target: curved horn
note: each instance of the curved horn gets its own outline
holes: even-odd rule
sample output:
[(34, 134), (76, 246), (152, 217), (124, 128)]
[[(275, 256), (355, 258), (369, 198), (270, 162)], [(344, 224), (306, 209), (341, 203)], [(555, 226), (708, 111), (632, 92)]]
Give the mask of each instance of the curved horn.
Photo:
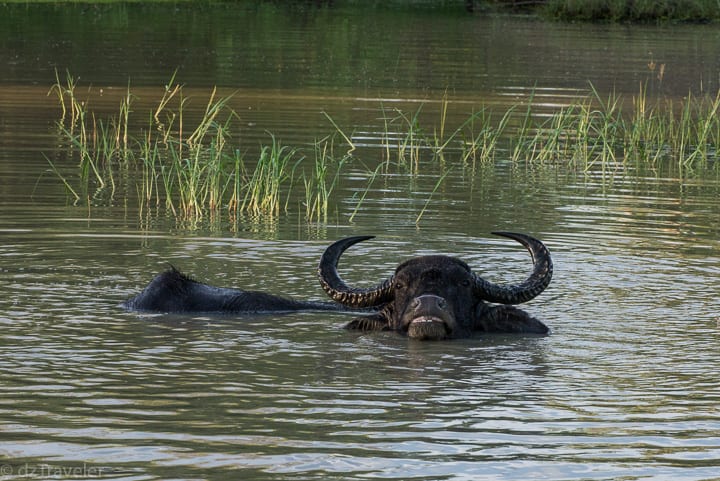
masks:
[(359, 308), (377, 306), (392, 300), (392, 276), (374, 288), (367, 289), (350, 287), (341, 279), (337, 271), (337, 264), (343, 252), (351, 246), (362, 241), (374, 238), (374, 236), (358, 236), (341, 239), (335, 242), (326, 249), (321, 258), (318, 270), (321, 286), (332, 299), (348, 307)]
[(475, 293), (484, 300), (491, 302), (505, 304), (519, 304), (529, 301), (541, 293), (549, 284), (552, 278), (553, 266), (549, 251), (542, 242), (532, 237), (523, 234), (507, 232), (493, 232), (493, 234), (513, 239), (525, 246), (532, 256), (533, 264), (533, 271), (525, 281), (516, 285), (499, 285), (486, 281), (475, 274)]

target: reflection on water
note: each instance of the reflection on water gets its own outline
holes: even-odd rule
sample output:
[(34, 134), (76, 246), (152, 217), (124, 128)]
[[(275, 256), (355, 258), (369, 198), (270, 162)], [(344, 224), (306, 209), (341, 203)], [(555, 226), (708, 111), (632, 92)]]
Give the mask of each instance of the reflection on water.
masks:
[[(83, 469), (72, 476), (101, 479), (226, 479), (236, 473), (247, 479), (683, 479), (716, 479), (720, 453), (720, 397), (715, 374), (720, 357), (716, 288), (718, 273), (719, 183), (714, 171), (680, 179), (671, 169), (644, 172), (627, 167), (574, 172), (559, 166), (498, 165), (470, 170), (452, 166), (441, 188), (432, 193), (443, 166), (424, 166), (418, 174), (389, 169), (368, 186), (368, 173), (381, 159), (368, 158), (350, 168), (338, 188), (338, 206), (327, 224), (311, 225), (290, 215), (271, 222), (244, 218), (234, 226), (225, 218), (189, 231), (163, 215), (140, 219), (133, 202), (88, 209), (66, 205), (65, 194), (41, 154), (56, 149), (51, 123), (60, 115), (48, 97), (48, 59), (67, 62), (88, 80), (125, 87), (115, 76), (126, 67), (139, 84), (154, 86), (171, 68), (121, 56), (125, 44), (112, 41), (141, 23), (130, 6), (120, 7), (129, 17), (102, 36), (110, 62), (75, 63), (90, 47), (57, 22), (57, 42), (40, 49), (28, 24), (28, 42), (0, 51), (11, 59), (0, 90), (0, 319), (0, 478), (71, 478), (58, 469)], [(170, 65), (187, 53), (187, 80), (197, 86), (223, 83), (250, 87), (235, 99), (247, 123), (241, 137), (252, 144), (269, 130), (292, 143), (309, 141), (327, 128), (322, 111), (360, 132), (378, 113), (377, 97), (416, 107), (426, 96), (439, 99), (447, 85), (456, 85), (457, 110), (484, 102), (504, 107), (529, 94), (536, 79), (549, 86), (538, 103), (550, 104), (596, 80), (606, 89), (644, 78), (649, 45), (655, 59), (668, 63), (667, 76), (685, 63), (686, 40), (707, 34), (707, 27), (647, 28), (554, 26), (512, 19), (358, 16), (334, 24), (307, 49), (296, 46), (310, 35), (298, 24), (277, 42), (297, 42), (290, 51), (271, 43), (266, 63), (256, 71), (235, 45), (257, 26), (219, 30), (228, 43), (213, 52), (226, 71), (191, 62), (198, 35), (164, 48), (173, 31), (153, 30), (148, 60), (167, 49)], [(494, 282), (517, 282), (526, 276), (531, 260), (513, 241), (490, 236), (492, 230), (522, 230), (543, 239), (552, 251), (556, 274), (548, 291), (524, 307), (553, 328), (550, 337), (496, 336), (437, 343), (412, 342), (392, 334), (366, 335), (342, 330), (349, 317), (339, 313), (302, 313), (282, 316), (228, 317), (139, 315), (117, 308), (170, 262), (203, 281), (314, 299), (324, 298), (314, 273), (321, 252), (331, 240), (350, 234), (378, 235), (348, 252), (340, 267), (348, 282), (370, 285), (387, 276), (402, 259), (429, 251), (457, 255)], [(374, 61), (314, 62), (307, 58), (343, 31)], [(457, 39), (510, 39), (522, 47), (511, 57), (489, 44), (473, 49)], [(298, 84), (277, 92), (262, 83), (279, 64)], [(377, 24), (379, 45), (357, 43), (364, 22)], [(423, 62), (407, 62), (424, 45), (409, 24), (429, 35)], [(304, 19), (312, 28), (339, 13), (330, 9)], [(712, 60), (692, 67), (684, 92), (700, 77), (691, 73), (716, 68)], [(616, 62), (604, 65), (580, 61), (608, 50)], [(189, 25), (180, 10), (173, 10), (174, 25)], [(261, 40), (248, 47), (256, 59), (263, 55)], [(698, 42), (694, 58), (706, 59), (706, 43)], [(364, 191), (368, 194), (352, 222), (348, 220)], [(323, 67), (340, 78), (323, 85)], [(397, 76), (416, 78), (417, 86), (398, 83)], [(598, 31), (609, 36), (606, 44), (593, 43)], [(225, 22), (225, 16), (199, 17), (200, 21)], [(227, 22), (238, 22), (236, 10), (227, 10)], [(86, 32), (99, 28), (90, 21), (80, 26)], [(372, 65), (398, 65), (391, 73)], [(373, 88), (355, 87), (361, 77)], [(662, 89), (675, 89), (666, 77)]]
[[(650, 476), (678, 479), (712, 479), (718, 463), (720, 422), (716, 406), (719, 396), (712, 374), (717, 362), (717, 331), (712, 296), (717, 255), (680, 244), (671, 235), (647, 241), (644, 225), (624, 224), (624, 233), (596, 241), (568, 220), (568, 229), (544, 235), (555, 256), (557, 275), (547, 292), (525, 307), (553, 327), (553, 335), (543, 338), (502, 336), (436, 343), (411, 342), (391, 334), (364, 335), (341, 330), (346, 314), (313, 313), (247, 318), (136, 315), (119, 310), (116, 303), (136, 292), (168, 259), (206, 280), (221, 284), (263, 288), (311, 299), (321, 296), (312, 272), (326, 242), (270, 241), (213, 237), (141, 235), (113, 226), (94, 227), (95, 234), (27, 228), (3, 233), (2, 261), (6, 279), (0, 371), (4, 388), (0, 403), (3, 457), (18, 469), (25, 465), (75, 466), (83, 462), (110, 477), (223, 479), (231, 468), (255, 479), (359, 479), (365, 477), (451, 479), (499, 478), (608, 479)], [(349, 277), (369, 284), (386, 275), (401, 258), (429, 250), (458, 254), (487, 276), (504, 281), (519, 280), (529, 266), (526, 254), (501, 239), (475, 238), (426, 229), (402, 239), (389, 235), (358, 247), (345, 259)], [(34, 222), (36, 213), (24, 211), (13, 223)], [(595, 224), (609, 231), (612, 225), (599, 216)], [(573, 222), (584, 216), (579, 208)]]
[(98, 85), (126, 85), (126, 76), (138, 85), (163, 85), (177, 68), (179, 77), (193, 86), (221, 85), (236, 88), (313, 91), (322, 95), (350, 91), (354, 97), (376, 92), (403, 97), (446, 90), (476, 92), (498, 91), (511, 94), (518, 88), (584, 89), (591, 80), (602, 92), (635, 93), (641, 81), (668, 95), (679, 96), (702, 90), (713, 92), (718, 86), (717, 29), (710, 25), (627, 26), (623, 25), (559, 25), (512, 17), (408, 11), (403, 9), (305, 8), (272, 2), (171, 7), (160, 4), (129, 4), (121, 6), (5, 5), (0, 20), (0, 41), (8, 47), (0, 51), (0, 61), (7, 67), (0, 81), (26, 83), (55, 81), (54, 68), (65, 69)]

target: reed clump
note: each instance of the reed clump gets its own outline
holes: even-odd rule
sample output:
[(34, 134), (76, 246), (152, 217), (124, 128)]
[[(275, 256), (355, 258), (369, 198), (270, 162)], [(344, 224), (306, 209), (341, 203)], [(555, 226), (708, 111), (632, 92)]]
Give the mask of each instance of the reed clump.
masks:
[(448, 121), (448, 113), (451, 103), (446, 93), (439, 102), (438, 118), (430, 128), (424, 124), (427, 116), (423, 113), (424, 105), (419, 106), (413, 113), (397, 108), (388, 109), (381, 105), (381, 116), (382, 126), (380, 136), (380, 146), (383, 160), (388, 167), (391, 163), (413, 174), (419, 174), (422, 163), (426, 160), (445, 162), (445, 154), (455, 157), (459, 155), (463, 165), (474, 167), (479, 163), (490, 163), (494, 161), (498, 146), (513, 112), (512, 108), (500, 116), (500, 120), (496, 123), (490, 110), (485, 107), (473, 112), (456, 126), (449, 126)]
[(677, 99), (649, 99), (644, 86), (631, 99), (612, 94), (604, 96), (591, 87), (587, 95), (551, 112), (537, 106), (532, 95), (526, 102), (499, 110), (481, 106), (465, 116), (449, 115), (454, 103), (445, 95), (434, 104), (437, 115), (420, 107), (410, 112), (380, 105), (377, 129), (361, 141), (343, 129), (326, 113), (332, 131), (309, 147), (291, 147), (268, 132), (269, 143), (260, 146), (252, 158), (242, 152), (231, 125), (238, 117), (230, 106), (231, 96), (223, 97), (213, 88), (199, 113), (188, 108), (190, 100), (173, 76), (164, 89), (158, 103), (138, 119), (135, 111), (136, 99), (128, 86), (115, 113), (102, 120), (78, 94), (77, 81), (68, 74), (63, 81), (58, 77), (50, 92), (56, 95), (62, 111), (57, 130), (78, 166), (76, 173), (68, 174), (51, 162), (51, 167), (77, 202), (113, 202), (120, 185), (125, 196), (135, 189), (141, 215), (151, 209), (168, 211), (187, 224), (225, 214), (235, 219), (245, 216), (272, 220), (290, 210), (292, 189), (304, 189), (304, 195), (296, 196), (307, 222), (327, 222), (346, 163), (359, 162), (367, 170), (367, 190), (356, 194), (352, 221), (377, 177), (388, 173), (391, 166), (413, 178), (431, 165), (439, 179), (417, 219), (421, 218), (430, 201), (450, 171), (459, 166), (471, 174), (498, 161), (543, 165), (557, 165), (584, 171), (623, 164), (656, 167), (662, 164), (676, 165), (682, 174), (717, 165), (720, 136), (720, 95)]
[(673, 22), (707, 22), (720, 20), (720, 8), (715, 0), (664, 0), (642, 1), (598, 0), (546, 0), (539, 8), (540, 12), (548, 17), (566, 21), (617, 22), (636, 22), (640, 23)]
[(88, 102), (80, 99), (76, 92), (76, 82), (69, 74), (64, 82), (58, 80), (51, 90), (58, 98), (63, 112), (57, 126), (72, 154), (78, 158), (79, 175), (75, 181), (68, 180), (53, 163), (52, 167), (77, 202), (114, 199), (116, 177), (121, 173), (127, 179), (138, 179), (136, 188), (141, 212), (151, 208), (165, 208), (181, 219), (199, 219), (205, 216), (216, 216), (225, 208), (232, 217), (242, 214), (276, 216), (288, 206), (280, 199), (291, 181), (294, 169), (302, 158), (297, 149), (284, 146), (270, 134), (271, 145), (261, 146), (257, 159), (246, 159), (232, 137), (232, 122), (238, 117), (228, 104), (231, 98), (218, 96), (216, 88), (212, 90), (199, 119), (189, 122), (187, 111), (189, 98), (185, 97), (182, 86), (174, 83), (174, 76), (166, 87), (160, 100), (136, 130), (131, 124), (131, 95), (129, 89), (120, 106), (119, 114), (108, 121), (98, 121)]
[(422, 106), (413, 112), (381, 107), (381, 126), (379, 144), (368, 146), (380, 149), (384, 162), (404, 168), (407, 173), (418, 174), (423, 165), (434, 162), (443, 164), (447, 159), (460, 160), (464, 167), (474, 170), (481, 164), (486, 166), (504, 158), (516, 163), (525, 162), (533, 164), (560, 164), (588, 171), (596, 166), (606, 167), (613, 164), (640, 164), (654, 168), (660, 163), (674, 164), (685, 171), (707, 167), (717, 160), (720, 137), (720, 92), (714, 97), (696, 97), (690, 94), (681, 99), (649, 99), (645, 87), (641, 85), (637, 94), (628, 99), (614, 93), (603, 97), (592, 85), (589, 94), (551, 112), (536, 106), (533, 93), (524, 104), (512, 105), (503, 111), (494, 111), (483, 105), (453, 127), (447, 125), (449, 102), (445, 96), (440, 102), (439, 112), (431, 129), (424, 121)]
[(332, 194), (339, 182), (342, 169), (345, 163), (351, 160), (352, 156), (351, 152), (336, 154), (335, 134), (331, 134), (313, 144), (313, 168), (309, 174), (304, 175), (303, 182), (305, 189), (305, 216), (308, 221), (327, 222), (329, 213), (331, 209), (330, 200)]
[(720, 93), (714, 97), (695, 97), (690, 94), (683, 99), (657, 99), (651, 102), (647, 97), (645, 88), (641, 87), (638, 94), (629, 99), (613, 94), (603, 97), (593, 88), (588, 96), (550, 115), (543, 121), (535, 121), (529, 109), (522, 122), (523, 126), (514, 140), (513, 160), (540, 164), (562, 163), (588, 170), (598, 165), (604, 167), (621, 163), (657, 167), (660, 163), (675, 164), (681, 172), (707, 168), (717, 160), (720, 137), (720, 119), (717, 115), (720, 104)]

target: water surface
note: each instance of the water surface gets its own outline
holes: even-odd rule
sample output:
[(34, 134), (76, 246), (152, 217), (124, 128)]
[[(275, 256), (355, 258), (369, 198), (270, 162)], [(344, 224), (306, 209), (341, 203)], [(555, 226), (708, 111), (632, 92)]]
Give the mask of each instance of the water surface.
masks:
[[(646, 81), (654, 95), (680, 96), (717, 90), (716, 30), (706, 26), (631, 27), (545, 24), (522, 18), (439, 13), (377, 12), (226, 4), (221, 6), (3, 7), (0, 52), (5, 69), (0, 75), (0, 267), (4, 281), (0, 301), (0, 476), (4, 479), (86, 478), (105, 479), (399, 479), (716, 480), (720, 454), (717, 281), (719, 269), (720, 184), (714, 172), (682, 177), (672, 166), (642, 172), (624, 165), (581, 171), (560, 166), (525, 166), (500, 158), (491, 167), (470, 169), (454, 164), (440, 188), (432, 192), (447, 167), (428, 162), (416, 174), (397, 166), (371, 180), (368, 174), (382, 161), (379, 149), (367, 148), (344, 172), (328, 222), (306, 223), (297, 193), (289, 213), (273, 219), (208, 220), (190, 226), (164, 214), (140, 215), (133, 194), (91, 206), (71, 204), (44, 156), (62, 158), (54, 124), (60, 114), (55, 98), (46, 96), (58, 70), (68, 69), (104, 94), (93, 102), (111, 112), (130, 79), (139, 107), (156, 102), (173, 69), (195, 98), (202, 99), (214, 84), (236, 93), (232, 105), (241, 115), (240, 141), (250, 151), (271, 132), (290, 145), (305, 145), (330, 132), (324, 110), (358, 137), (377, 143), (382, 105), (425, 109), (431, 118), (447, 90), (453, 118), (465, 118), (478, 105), (495, 105), (502, 109), (531, 98), (549, 109), (585, 92), (590, 81), (603, 93), (633, 94)], [(354, 247), (342, 258), (342, 274), (351, 282), (370, 285), (390, 274), (397, 263), (413, 255), (438, 252), (462, 257), (479, 273), (496, 282), (519, 282), (531, 266), (526, 252), (511, 241), (489, 235), (492, 230), (517, 230), (540, 237), (552, 251), (556, 275), (549, 289), (524, 307), (553, 328), (548, 337), (493, 336), (423, 344), (391, 334), (361, 334), (342, 330), (347, 314), (323, 313), (238, 317), (139, 315), (117, 307), (170, 263), (204, 281), (313, 299), (324, 298), (313, 271), (327, 244), (345, 235), (374, 234), (377, 238)], [(650, 61), (666, 64), (664, 78), (647, 66)], [(362, 192), (368, 195), (350, 222)]]

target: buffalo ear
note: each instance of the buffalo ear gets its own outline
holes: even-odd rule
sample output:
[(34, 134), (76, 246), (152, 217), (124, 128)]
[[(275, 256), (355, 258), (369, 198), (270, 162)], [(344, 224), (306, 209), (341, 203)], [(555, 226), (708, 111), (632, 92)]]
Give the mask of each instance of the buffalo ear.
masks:
[(345, 325), (345, 329), (365, 331), (383, 331), (390, 330), (390, 327), (387, 318), (380, 314), (375, 314), (369, 316), (359, 317), (354, 319)]
[(521, 310), (513, 306), (503, 305), (497, 306), (483, 306), (486, 308), (478, 313), (475, 324), (475, 330), (486, 332), (511, 333), (548, 334), (550, 330), (544, 323)]

